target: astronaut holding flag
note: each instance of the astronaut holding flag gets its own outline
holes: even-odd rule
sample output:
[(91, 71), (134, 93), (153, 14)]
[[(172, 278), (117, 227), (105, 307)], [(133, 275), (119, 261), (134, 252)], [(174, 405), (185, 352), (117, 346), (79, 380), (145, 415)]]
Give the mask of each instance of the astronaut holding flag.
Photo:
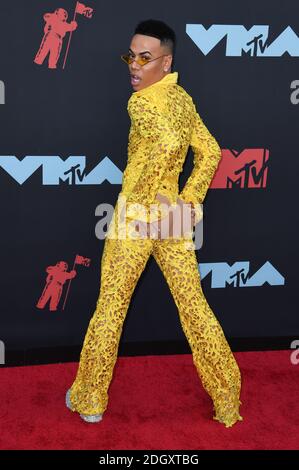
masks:
[(62, 46), (63, 39), (66, 33), (70, 31), (74, 31), (77, 27), (77, 22), (73, 21), (69, 23), (67, 21), (68, 15), (67, 11), (61, 8), (57, 8), (53, 13), (46, 13), (43, 17), (46, 23), (44, 29), (44, 35), (39, 49), (35, 57), (34, 62), (39, 65), (43, 63), (49, 52), (48, 68), (56, 70)]
[(77, 29), (78, 24), (75, 20), (77, 13), (90, 19), (92, 17), (93, 9), (77, 1), (76, 4), (73, 20), (67, 23), (68, 13), (64, 8), (58, 8), (52, 13), (45, 13), (43, 17), (46, 23), (44, 29), (44, 35), (38, 51), (35, 56), (34, 61), (36, 64), (41, 65), (49, 53), (48, 68), (53, 69), (57, 69), (57, 63), (59, 59), (62, 47), (63, 39), (68, 31), (70, 35), (64, 60), (63, 67), (64, 68), (69, 49), (72, 32)]

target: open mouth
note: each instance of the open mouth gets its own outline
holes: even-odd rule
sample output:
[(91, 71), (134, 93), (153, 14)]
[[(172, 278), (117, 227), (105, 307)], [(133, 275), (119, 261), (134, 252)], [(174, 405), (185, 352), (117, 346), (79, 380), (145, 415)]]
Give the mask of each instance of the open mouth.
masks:
[(134, 86), (135, 85), (139, 83), (140, 83), (141, 79), (141, 78), (136, 75), (132, 74), (131, 75), (131, 82)]

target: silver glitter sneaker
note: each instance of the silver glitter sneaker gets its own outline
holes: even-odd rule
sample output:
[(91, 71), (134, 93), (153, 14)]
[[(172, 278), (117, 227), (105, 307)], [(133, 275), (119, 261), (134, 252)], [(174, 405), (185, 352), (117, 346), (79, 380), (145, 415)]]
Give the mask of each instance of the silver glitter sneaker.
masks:
[[(85, 421), (91, 423), (95, 423), (101, 421), (103, 416), (102, 414), (88, 415), (80, 414), (80, 417)], [(67, 408), (68, 408), (73, 411), (72, 408), (70, 398), (70, 389), (68, 389), (68, 390), (66, 393), (65, 401)]]

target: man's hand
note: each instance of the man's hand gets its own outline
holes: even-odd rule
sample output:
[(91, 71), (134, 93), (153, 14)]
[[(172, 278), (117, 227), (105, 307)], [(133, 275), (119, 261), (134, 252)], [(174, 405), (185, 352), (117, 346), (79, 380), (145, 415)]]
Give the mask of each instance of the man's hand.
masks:
[[(194, 227), (195, 223), (195, 209), (193, 203), (190, 202), (188, 205), (188, 206), (191, 205), (191, 222), (192, 228)], [(183, 208), (186, 203), (181, 198), (177, 197), (177, 204), (178, 204)]]
[(168, 196), (163, 195), (159, 193), (157, 193), (156, 198), (160, 203), (163, 203), (168, 205), (169, 207), (171, 204), (171, 203), (167, 197)]
[[(136, 230), (142, 238), (152, 238), (160, 240), (170, 238), (168, 237), (181, 238), (187, 233), (192, 231), (195, 224), (195, 212), (192, 203), (188, 204), (180, 198), (177, 198), (177, 205), (171, 207), (167, 216), (161, 219), (148, 223), (139, 220), (135, 220), (135, 224)], [(165, 202), (169, 206), (171, 205), (166, 196), (158, 195), (157, 198), (160, 202)]]
[[(132, 222), (135, 223), (135, 228), (136, 230), (142, 238), (149, 238), (162, 239), (161, 226), (161, 221), (154, 221), (149, 223), (136, 219)], [(165, 204), (169, 207), (171, 203), (168, 198), (164, 195), (157, 193), (156, 198), (159, 202)], [(165, 226), (169, 225), (164, 217), (163, 227), (164, 227), (163, 235), (165, 231)]]

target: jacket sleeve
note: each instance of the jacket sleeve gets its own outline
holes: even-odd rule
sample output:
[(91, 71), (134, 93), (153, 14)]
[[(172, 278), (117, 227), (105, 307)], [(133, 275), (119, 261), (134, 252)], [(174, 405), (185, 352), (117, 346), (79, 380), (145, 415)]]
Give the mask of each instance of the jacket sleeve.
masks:
[[(128, 217), (145, 221), (156, 220), (167, 215), (166, 204), (160, 204), (156, 197), (164, 174), (173, 159), (177, 154), (180, 143), (179, 132), (175, 130), (171, 120), (171, 116), (153, 102), (150, 102), (146, 97), (138, 98), (134, 104), (134, 115), (133, 120), (138, 129), (141, 138), (147, 140), (150, 150), (146, 156), (146, 162), (139, 178), (126, 201), (128, 205)], [(156, 209), (151, 211), (151, 220), (149, 217), (149, 204), (154, 204)], [(141, 205), (148, 209), (141, 211), (138, 205)]]
[(194, 156), (193, 162), (194, 166), (192, 172), (179, 196), (184, 202), (189, 203), (196, 209), (196, 215), (195, 219), (196, 223), (202, 218), (202, 211), (200, 206), (203, 202), (221, 158), (221, 149), (216, 140), (209, 131), (198, 114), (194, 105), (195, 119), (190, 143)]

